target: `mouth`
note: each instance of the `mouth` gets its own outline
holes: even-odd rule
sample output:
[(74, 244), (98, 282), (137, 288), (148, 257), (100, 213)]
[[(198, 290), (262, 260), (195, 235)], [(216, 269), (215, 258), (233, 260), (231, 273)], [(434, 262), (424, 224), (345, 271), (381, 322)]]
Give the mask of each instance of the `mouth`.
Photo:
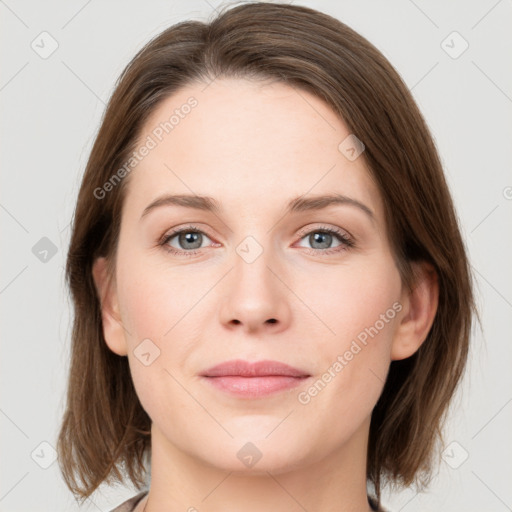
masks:
[(305, 371), (277, 361), (264, 360), (253, 363), (241, 360), (232, 360), (217, 365), (204, 371), (201, 375), (207, 382), (219, 390), (239, 397), (256, 398), (291, 389), (301, 384), (311, 376)]

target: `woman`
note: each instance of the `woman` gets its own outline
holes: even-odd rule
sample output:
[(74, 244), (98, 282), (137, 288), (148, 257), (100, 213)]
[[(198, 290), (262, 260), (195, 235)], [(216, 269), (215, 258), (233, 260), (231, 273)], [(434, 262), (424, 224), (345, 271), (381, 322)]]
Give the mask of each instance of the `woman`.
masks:
[(375, 47), (344, 24), (313, 9), (283, 4), (251, 3), (227, 9), (209, 23), (185, 22), (171, 27), (147, 44), (124, 70), (108, 106), (87, 165), (77, 203), (66, 269), (75, 309), (67, 406), (58, 442), (59, 462), (67, 485), (78, 498), (86, 499), (104, 482), (130, 480), (141, 492), (115, 510), (146, 512), (165, 510), (285, 510), (346, 511), (381, 510), (382, 484), (427, 483), (444, 416), (465, 367), (474, 305), (468, 262), (451, 199), (432, 137), (409, 91), (392, 66)]

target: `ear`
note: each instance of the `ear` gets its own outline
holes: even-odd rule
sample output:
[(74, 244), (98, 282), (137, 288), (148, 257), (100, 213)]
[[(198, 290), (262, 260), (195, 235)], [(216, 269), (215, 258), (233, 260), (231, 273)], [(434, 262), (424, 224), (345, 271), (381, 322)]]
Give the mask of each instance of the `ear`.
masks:
[(438, 305), (439, 289), (437, 273), (432, 265), (426, 262), (413, 263), (413, 269), (415, 277), (412, 290), (404, 289), (401, 302), (403, 309), (393, 342), (391, 354), (391, 360), (400, 360), (411, 356), (418, 350), (427, 337), (434, 320)]
[(127, 345), (119, 311), (116, 286), (113, 278), (108, 271), (108, 260), (104, 257), (99, 257), (94, 261), (92, 271), (93, 277), (100, 302), (102, 317), (103, 332), (105, 340), (109, 348), (115, 353), (121, 356), (127, 355)]

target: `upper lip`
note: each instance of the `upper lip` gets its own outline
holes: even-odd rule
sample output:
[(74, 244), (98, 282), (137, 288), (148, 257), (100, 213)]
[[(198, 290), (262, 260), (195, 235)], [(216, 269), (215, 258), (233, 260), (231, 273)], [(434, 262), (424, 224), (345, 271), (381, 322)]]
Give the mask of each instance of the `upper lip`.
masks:
[(232, 376), (250, 377), (269, 376), (277, 376), (306, 377), (310, 375), (307, 372), (277, 361), (267, 360), (258, 361), (253, 363), (239, 359), (224, 362), (205, 370), (201, 375), (207, 377)]

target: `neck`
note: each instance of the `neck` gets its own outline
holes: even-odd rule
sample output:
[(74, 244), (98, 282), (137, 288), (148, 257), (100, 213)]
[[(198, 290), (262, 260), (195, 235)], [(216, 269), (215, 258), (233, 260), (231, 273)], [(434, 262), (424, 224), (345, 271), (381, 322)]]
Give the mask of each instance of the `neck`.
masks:
[(182, 451), (168, 441), (153, 423), (152, 430), (151, 482), (149, 494), (137, 508), (137, 512), (150, 512), (186, 510), (192, 512), (202, 511), (215, 512), (259, 512), (263, 510), (282, 512), (313, 510), (317, 512), (371, 512), (366, 493), (366, 456), (369, 421), (349, 441), (326, 457), (285, 470), (265, 470), (246, 472), (227, 470), (209, 465), (205, 461)]

